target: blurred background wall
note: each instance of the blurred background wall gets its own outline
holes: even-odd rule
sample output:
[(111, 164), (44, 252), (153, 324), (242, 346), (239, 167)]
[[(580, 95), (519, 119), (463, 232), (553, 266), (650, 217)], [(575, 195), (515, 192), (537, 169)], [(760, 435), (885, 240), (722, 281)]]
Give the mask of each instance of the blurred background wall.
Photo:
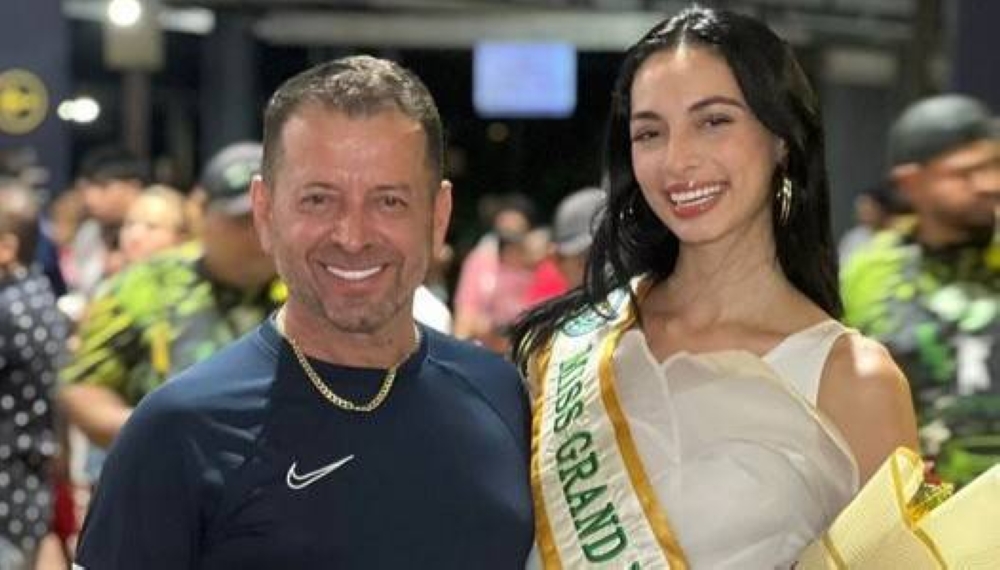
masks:
[[(157, 179), (185, 188), (191, 184), (204, 157), (232, 140), (260, 137), (260, 112), (267, 96), (283, 79), (313, 63), (350, 53), (364, 52), (392, 58), (413, 69), (425, 80), (439, 102), (449, 139), (449, 174), (457, 188), (454, 240), (461, 243), (477, 233), (475, 203), (483, 194), (516, 191), (533, 196), (544, 215), (571, 189), (600, 181), (599, 150), (615, 72), (624, 48), (655, 22), (686, 3), (658, 0), (4, 0), (0, 5), (0, 93), (0, 110), (15, 127), (0, 128), (0, 151), (34, 155), (48, 174), (46, 187), (55, 194), (68, 184), (80, 157), (90, 148), (111, 143), (123, 145), (151, 161)], [(906, 103), (927, 94), (951, 89), (977, 95), (1000, 110), (1000, 3), (977, 0), (733, 0), (702, 3), (760, 15), (793, 44), (819, 92), (827, 126), (828, 163), (834, 197), (834, 229), (839, 234), (851, 224), (853, 196), (882, 179), (885, 132), (894, 114)], [(475, 93), (493, 44), (556, 48), (554, 59), (514, 52), (486, 93)], [(10, 72), (19, 69), (38, 79), (45, 92), (44, 101), (24, 83), (26, 75)], [(558, 97), (556, 102), (530, 99), (531, 89)], [(552, 81), (555, 77), (571, 81), (568, 94)]]

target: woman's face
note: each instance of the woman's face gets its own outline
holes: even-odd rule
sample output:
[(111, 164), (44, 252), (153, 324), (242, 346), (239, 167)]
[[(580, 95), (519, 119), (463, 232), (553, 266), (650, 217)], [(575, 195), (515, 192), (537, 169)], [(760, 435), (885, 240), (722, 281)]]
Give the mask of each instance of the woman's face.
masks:
[(140, 196), (129, 210), (120, 232), (120, 246), (128, 263), (147, 258), (155, 253), (183, 242), (183, 212), (179, 207), (164, 199), (156, 196)]
[(744, 239), (748, 233), (770, 237), (772, 192), (770, 185), (774, 171), (785, 155), (784, 143), (764, 127), (750, 109), (726, 61), (709, 49), (683, 45), (654, 54), (639, 67), (632, 84), (629, 126), (634, 174), (645, 199), (661, 221), (685, 244), (711, 243), (723, 239)]

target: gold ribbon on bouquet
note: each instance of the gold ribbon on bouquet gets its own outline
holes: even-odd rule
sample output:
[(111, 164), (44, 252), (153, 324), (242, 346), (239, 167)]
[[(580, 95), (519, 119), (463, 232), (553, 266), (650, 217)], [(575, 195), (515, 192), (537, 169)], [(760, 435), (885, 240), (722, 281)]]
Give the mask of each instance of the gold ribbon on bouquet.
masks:
[(801, 555), (795, 570), (869, 569), (902, 568), (909, 570), (965, 568), (1000, 568), (1000, 465), (994, 467), (948, 498), (949, 488), (925, 482), (922, 458), (910, 450), (901, 448), (890, 456), (833, 523), (826, 533), (814, 542)]

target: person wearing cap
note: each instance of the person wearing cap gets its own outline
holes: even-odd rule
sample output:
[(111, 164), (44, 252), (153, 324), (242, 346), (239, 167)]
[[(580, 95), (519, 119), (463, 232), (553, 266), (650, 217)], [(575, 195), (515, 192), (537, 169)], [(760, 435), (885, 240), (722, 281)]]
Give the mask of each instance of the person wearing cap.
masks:
[(1000, 212), (1000, 137), (987, 106), (966, 95), (948, 94), (926, 98), (907, 107), (890, 128), (888, 153), (891, 179), (914, 213), (911, 220), (880, 233), (842, 268), (841, 278), (846, 322), (886, 344), (910, 381), (919, 415), (923, 452), (937, 457), (937, 469), (944, 478), (964, 483), (1000, 460), (1000, 324), (1000, 242), (996, 217)]
[(105, 448), (112, 442), (138, 402), (174, 374), (207, 357), (260, 322), (280, 301), (283, 294), (271, 261), (257, 242), (250, 212), (249, 187), (251, 176), (260, 169), (261, 144), (246, 142), (227, 146), (209, 161), (200, 180), (198, 191), (205, 195), (204, 216), (199, 239), (129, 266), (102, 283), (87, 309), (79, 330), (79, 343), (61, 374), (60, 400), (71, 422), (79, 427), (93, 443)]
[(577, 190), (562, 199), (556, 209), (552, 225), (550, 254), (538, 266), (535, 271), (532, 284), (526, 295), (530, 307), (582, 285), (587, 255), (593, 240), (593, 234), (598, 215), (606, 199), (606, 193), (598, 188), (588, 187)]

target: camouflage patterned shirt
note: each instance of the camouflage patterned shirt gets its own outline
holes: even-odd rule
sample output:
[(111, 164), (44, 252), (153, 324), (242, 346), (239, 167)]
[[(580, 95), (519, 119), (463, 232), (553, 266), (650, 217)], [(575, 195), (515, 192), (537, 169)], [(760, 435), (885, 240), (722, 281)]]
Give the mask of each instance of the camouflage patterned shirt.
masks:
[(262, 291), (244, 292), (213, 281), (206, 272), (200, 250), (195, 247), (183, 247), (126, 268), (103, 284), (88, 308), (79, 332), (80, 342), (70, 362), (61, 372), (63, 381), (106, 386), (122, 396), (127, 403), (134, 406), (149, 392), (188, 366), (205, 358), (259, 324), (283, 299), (283, 287), (276, 283)]
[(933, 251), (912, 239), (912, 227), (887, 231), (878, 235), (843, 267), (841, 280), (846, 322), (885, 344), (908, 377), (915, 400), (925, 453), (942, 454), (938, 464), (942, 474), (962, 482), (1000, 458), (1000, 266), (988, 258), (991, 246), (964, 244)]

